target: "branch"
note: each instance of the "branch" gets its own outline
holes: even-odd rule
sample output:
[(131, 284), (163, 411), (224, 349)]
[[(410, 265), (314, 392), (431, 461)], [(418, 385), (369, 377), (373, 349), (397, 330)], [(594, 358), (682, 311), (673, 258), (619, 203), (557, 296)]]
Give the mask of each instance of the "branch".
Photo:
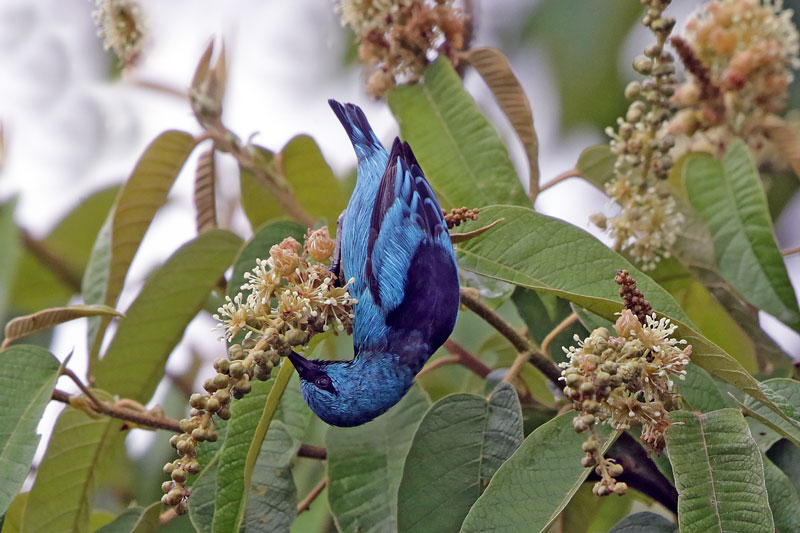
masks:
[(319, 495), (323, 491), (327, 485), (328, 481), (328, 477), (327, 476), (323, 478), (297, 506), (297, 514), (300, 514), (305, 511), (309, 509), (311, 504)]
[(795, 254), (800, 253), (800, 246), (795, 248), (782, 251), (781, 250), (781, 255), (785, 257), (791, 255)]
[(304, 443), (300, 445), (296, 456), (306, 458), (323, 460), (327, 459), (327, 451), (325, 447), (319, 446)]
[(64, 284), (78, 294), (81, 290), (81, 279), (66, 262), (63, 258), (54, 253), (48, 246), (41, 241), (35, 240), (25, 229), (19, 228), (19, 236), (24, 246), (38, 261), (42, 265), (55, 274)]
[(519, 353), (518, 360), (529, 361), (549, 379), (552, 383), (561, 388), (560, 378), (561, 372), (551, 359), (544, 355), (539, 347), (533, 342), (518, 332), (507, 322), (490, 308), (481, 302), (480, 297), (477, 290), (469, 288), (462, 288), (460, 293), (461, 303), (481, 317), (511, 342), (514, 347)]
[[(550, 345), (555, 338), (572, 324), (578, 320), (577, 314), (572, 313), (547, 334), (542, 343), (541, 350), (541, 354), (547, 356), (549, 352)], [(512, 366), (503, 380), (510, 383), (517, 375), (520, 371), (523, 365), (529, 361), (533, 353), (532, 351), (520, 352)], [(560, 386), (557, 379), (555, 384)]]
[[(103, 414), (110, 417), (135, 423), (136, 425), (157, 429), (162, 429), (172, 431), (178, 433), (182, 433), (178, 421), (170, 418), (156, 416), (120, 407), (103, 402), (95, 398), (96, 402), (90, 399), (93, 407), (99, 414)], [(83, 399), (82, 397), (69, 394), (59, 389), (55, 389), (52, 394), (52, 399), (67, 404), (71, 405)]]
[(431, 372), (439, 367), (451, 364), (460, 364), (480, 377), (485, 379), (491, 371), (491, 368), (467, 350), (461, 345), (449, 338), (443, 345), (452, 355), (439, 358), (423, 368), (417, 375), (418, 376)]
[(541, 186), (539, 192), (543, 192), (553, 186), (570, 178), (576, 177), (586, 179), (582, 173), (576, 169), (571, 169), (560, 174), (552, 180)]

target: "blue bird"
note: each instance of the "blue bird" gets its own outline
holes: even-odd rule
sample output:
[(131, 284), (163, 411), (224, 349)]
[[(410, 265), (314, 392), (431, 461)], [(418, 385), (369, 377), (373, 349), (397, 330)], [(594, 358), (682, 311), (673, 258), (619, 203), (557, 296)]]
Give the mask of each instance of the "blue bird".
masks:
[(289, 357), (299, 373), (303, 397), (312, 410), (327, 424), (346, 427), (361, 425), (384, 413), (404, 396), (425, 363), (450, 335), (454, 327), (459, 305), (459, 282), (454, 252), (440, 206), (408, 144), (395, 138), (390, 154), (382, 146), (359, 107), (330, 100), (329, 103), (349, 135), (358, 159), (357, 183), (346, 209), (339, 219), (337, 237), (339, 253), (335, 253), (332, 268), (338, 275), (340, 259), (344, 279), (355, 278), (349, 290), (356, 299), (353, 340), (355, 357), (349, 361), (308, 360), (293, 352)]

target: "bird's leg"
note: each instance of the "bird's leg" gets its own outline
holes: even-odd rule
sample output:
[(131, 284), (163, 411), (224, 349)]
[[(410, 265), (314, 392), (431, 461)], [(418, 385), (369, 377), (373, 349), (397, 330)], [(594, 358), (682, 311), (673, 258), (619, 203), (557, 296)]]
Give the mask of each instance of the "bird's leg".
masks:
[(343, 220), (345, 212), (343, 211), (337, 219), (337, 231), (335, 243), (335, 247), (331, 264), (328, 270), (335, 275), (334, 286), (339, 287), (344, 285), (341, 270), (341, 252), (342, 230)]

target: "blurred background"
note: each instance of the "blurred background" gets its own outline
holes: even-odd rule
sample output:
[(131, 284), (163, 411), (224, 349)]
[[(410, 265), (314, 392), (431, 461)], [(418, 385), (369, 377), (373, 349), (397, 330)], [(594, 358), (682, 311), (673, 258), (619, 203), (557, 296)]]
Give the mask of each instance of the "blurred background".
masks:
[[(229, 0), (139, 1), (147, 27), (146, 46), (137, 65), (122, 76), (115, 57), (104, 49), (92, 16), (95, 5), (88, 0), (0, 0), (0, 121), (4, 130), (0, 166), (0, 203), (16, 197), (15, 221), (35, 239), (45, 238), (63, 217), (94, 192), (123, 182), (147, 143), (168, 128), (200, 133), (185, 95), (199, 58), (211, 39), (225, 42), (229, 70), (223, 121), (240, 136), (277, 151), (299, 132), (312, 135), (337, 176), (344, 177), (354, 169), (355, 157), (349, 142), (325, 100), (333, 98), (362, 106), (379, 136), (388, 144), (399, 129), (385, 103), (373, 101), (365, 92), (351, 32), (341, 26), (333, 0)], [(495, 45), (507, 55), (532, 104), (540, 148), (542, 183), (572, 168), (582, 149), (608, 140), (603, 132), (627, 107), (622, 94), (626, 82), (636, 76), (630, 64), (653, 37), (638, 22), (642, 8), (637, 0), (509, 0), (474, 2), (475, 45)], [(169, 204), (159, 212), (131, 268), (118, 308), (125, 311), (150, 271), (196, 233), (192, 192), (196, 152), (171, 190)], [(603, 194), (579, 180), (570, 180), (541, 194), (535, 208), (606, 238), (588, 223), (588, 215), (597, 211), (614, 212)], [(188, 372), (194, 361), (208, 361), (224, 353), (210, 315), (202, 314), (191, 324), (184, 340), (168, 362), (168, 374), (177, 379)], [(217, 158), (220, 224), (247, 238), (252, 230), (242, 212), (234, 208), (239, 193), (238, 166), (226, 155)], [(523, 150), (483, 82), (469, 69), (464, 83), (506, 140), (523, 183), (528, 182)], [(83, 320), (57, 327), (50, 342), (53, 353), (61, 359), (74, 351), (70, 366), (80, 375), (85, 374), (86, 326)], [(779, 246), (783, 249), (800, 246), (800, 200), (795, 196), (776, 224)], [(787, 352), (800, 359), (800, 339), (765, 315), (766, 326)], [(137, 432), (127, 442), (134, 455), (142, 456), (154, 439), (153, 433)], [(666, 12), (677, 19), (679, 27), (700, 0), (676, 2)], [(786, 258), (795, 286), (800, 288), (800, 259), (797, 255)], [(196, 388), (214, 370), (206, 363), (186, 387)], [(161, 387), (153, 402), (170, 405), (166, 385)], [(41, 428), (45, 432), (60, 407), (51, 405)], [(30, 301), (30, 308), (12, 309), (11, 313), (27, 313), (39, 309)], [(180, 417), (183, 399), (178, 396), (173, 405)], [(795, 87), (791, 107), (797, 107), (800, 91)], [(83, 235), (90, 246), (96, 234)]]

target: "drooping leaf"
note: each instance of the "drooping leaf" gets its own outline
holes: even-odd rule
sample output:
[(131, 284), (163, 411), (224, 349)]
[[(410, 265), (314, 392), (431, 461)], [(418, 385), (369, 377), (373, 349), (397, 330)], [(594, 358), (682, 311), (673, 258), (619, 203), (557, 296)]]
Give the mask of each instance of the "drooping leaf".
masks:
[(679, 305), (665, 290), (619, 255), (610, 250), (588, 233), (565, 222), (536, 213), (530, 209), (512, 206), (492, 206), (481, 209), (481, 223), (504, 217), (506, 221), (495, 229), (490, 239), (483, 235), (455, 247), (460, 267), (479, 274), (543, 292), (555, 294), (610, 320), (622, 307), (613, 278), (618, 269), (628, 269), (656, 313), (669, 317), (678, 328), (675, 335), (693, 346), (692, 361), (767, 405), (780, 415), (785, 416), (765, 395), (754, 378), (733, 358), (698, 332)]
[(328, 499), (331, 511), (338, 527), (341, 531), (386, 532), (397, 531), (398, 524), (397, 509), (397, 497), (406, 455), (411, 445), (413, 436), (428, 406), (428, 401), (417, 385), (414, 385), (400, 402), (375, 420), (353, 428), (330, 427), (327, 433), (328, 469)]
[(398, 495), (398, 531), (457, 531), (471, 507), (483, 491), (498, 468), (519, 446), (523, 439), (522, 413), (516, 391), (512, 385), (502, 381), (488, 399), (472, 394), (456, 394), (445, 397), (430, 408), (417, 429), (407, 456)]
[(705, 414), (677, 411), (670, 414), (672, 425), (667, 436), (667, 447), (680, 497), (678, 505), (679, 524), (682, 532), (707, 531), (754, 533), (772, 533), (775, 529), (769, 507), (761, 453), (751, 435), (743, 417), (736, 409), (722, 409)]
[(292, 523), (296, 516), (297, 492), (290, 468), (290, 464), (296, 452), (296, 447), (291, 436), (282, 422), (273, 421), (265, 438), (252, 475), (243, 524), (245, 531), (249, 533), (288, 532)]
[(427, 177), (445, 208), (466, 206), (479, 207), (495, 203), (521, 205), (530, 205), (530, 201), (526, 196), (505, 147), (494, 129), (481, 112), (470, 95), (464, 90), (461, 80), (447, 59), (441, 58), (427, 68), (423, 83), (398, 87), (389, 94), (388, 102), (400, 125), (403, 137), (408, 140)]
[(626, 517), (616, 524), (608, 533), (677, 533), (678, 529), (676, 525), (661, 515), (647, 511), (632, 514)]
[(524, 147), (528, 162), (529, 176), (529, 197), (534, 201), (539, 189), (538, 140), (535, 132), (533, 116), (530, 104), (523, 88), (514, 74), (506, 57), (500, 50), (490, 47), (474, 47), (469, 50), (467, 58), (469, 62), (478, 72), (490, 88), (498, 104), (505, 114)]
[(762, 382), (761, 386), (765, 393), (794, 423), (788, 421), (780, 416), (763, 404), (750, 397), (745, 398), (744, 402), (745, 414), (751, 416), (772, 429), (782, 436), (789, 439), (800, 447), (800, 382), (790, 379), (778, 378)]
[[(581, 459), (585, 454), (580, 446), (586, 437), (575, 432), (571, 421), (576, 413), (569, 411), (540, 426), (527, 437), (519, 448), (499, 469), (484, 492), (470, 510), (460, 531), (467, 532), (487, 531), (522, 532), (547, 531), (592, 470), (581, 465)], [(619, 434), (611, 434), (608, 426), (598, 426), (598, 430), (603, 443), (602, 450), (606, 451)]]
[(756, 164), (746, 145), (737, 139), (728, 148), (722, 162), (709, 155), (696, 154), (683, 164), (683, 178), (693, 206), (705, 219), (713, 238), (716, 259), (724, 278), (752, 303), (795, 329), (800, 329), (800, 308), (774, 237), (772, 224)]
[(148, 279), (139, 295), (127, 311), (125, 318), (120, 319), (116, 335), (104, 358), (100, 362), (95, 373), (97, 386), (140, 402), (146, 402), (154, 391), (163, 373), (166, 359), (180, 340), (186, 327), (200, 309), (217, 281), (231, 263), (241, 241), (236, 235), (224, 230), (210, 230), (181, 247)]
[(96, 533), (151, 533), (157, 530), (160, 525), (159, 519), (163, 506), (159, 501), (144, 508), (140, 507), (132, 507), (126, 510), (110, 523), (97, 530)]
[(684, 380), (677, 383), (680, 395), (686, 400), (693, 411), (708, 412), (728, 407), (728, 405), (723, 395), (717, 387), (711, 375), (705, 370), (697, 365), (690, 365), (686, 367), (687, 373)]
[(58, 376), (59, 362), (51, 353), (39, 347), (21, 345), (0, 351), (0, 403), (3, 407), (0, 411), (0, 514), (4, 513), (24, 483), (40, 438), (35, 431), (50, 398)]
[(198, 159), (195, 175), (194, 194), (193, 198), (196, 214), (196, 225), (198, 233), (217, 227), (215, 182), (216, 182), (215, 148), (213, 147), (203, 152)]
[(769, 459), (785, 473), (794, 486), (796, 491), (800, 494), (800, 449), (788, 440), (780, 440), (769, 449), (766, 454)]
[[(56, 533), (66, 532), (85, 533), (89, 531), (89, 521), (98, 475), (109, 467), (115, 447), (121, 445), (125, 434), (120, 430), (125, 422), (110, 418), (92, 418), (82, 411), (67, 407), (60, 415), (49, 443), (46, 454), (41, 464), (23, 516), (21, 533), (44, 531)], [(101, 391), (93, 391), (103, 401), (114, 401)]]
[(4, 321), (7, 307), (10, 302), (10, 298), (12, 291), (12, 282), (17, 266), (17, 262), (20, 255), (18, 231), (13, 219), (13, 213), (17, 201), (13, 200), (0, 205), (0, 255), (3, 259), (0, 262), (0, 321)]
[(767, 457), (762, 455), (762, 459), (764, 466), (765, 480), (770, 508), (775, 523), (776, 531), (780, 532), (796, 530), (800, 525), (800, 496), (789, 478), (771, 461)]
[(30, 315), (18, 317), (8, 322), (5, 327), (5, 334), (4, 345), (42, 330), (51, 328), (59, 324), (79, 318), (104, 315), (117, 316), (123, 315), (107, 305), (96, 304), (94, 305), (76, 305), (64, 307), (46, 309)]
[[(157, 210), (165, 203), (168, 192), (195, 145), (193, 137), (187, 133), (176, 131), (167, 131), (155, 139), (145, 150), (119, 194), (113, 210), (100, 232), (93, 248), (82, 283), (82, 293), (86, 304), (104, 304), (114, 307), (121, 290), (131, 262)], [(93, 357), (98, 353), (108, 319), (100, 318), (98, 323), (90, 329), (90, 343)]]
[(290, 186), (296, 199), (307, 212), (314, 217), (324, 219), (328, 226), (335, 229), (339, 214), (345, 209), (348, 200), (343, 193), (339, 183), (323, 156), (316, 142), (310, 137), (306, 135), (299, 135), (290, 140), (282, 150), (280, 154), (280, 162), (283, 175)]

